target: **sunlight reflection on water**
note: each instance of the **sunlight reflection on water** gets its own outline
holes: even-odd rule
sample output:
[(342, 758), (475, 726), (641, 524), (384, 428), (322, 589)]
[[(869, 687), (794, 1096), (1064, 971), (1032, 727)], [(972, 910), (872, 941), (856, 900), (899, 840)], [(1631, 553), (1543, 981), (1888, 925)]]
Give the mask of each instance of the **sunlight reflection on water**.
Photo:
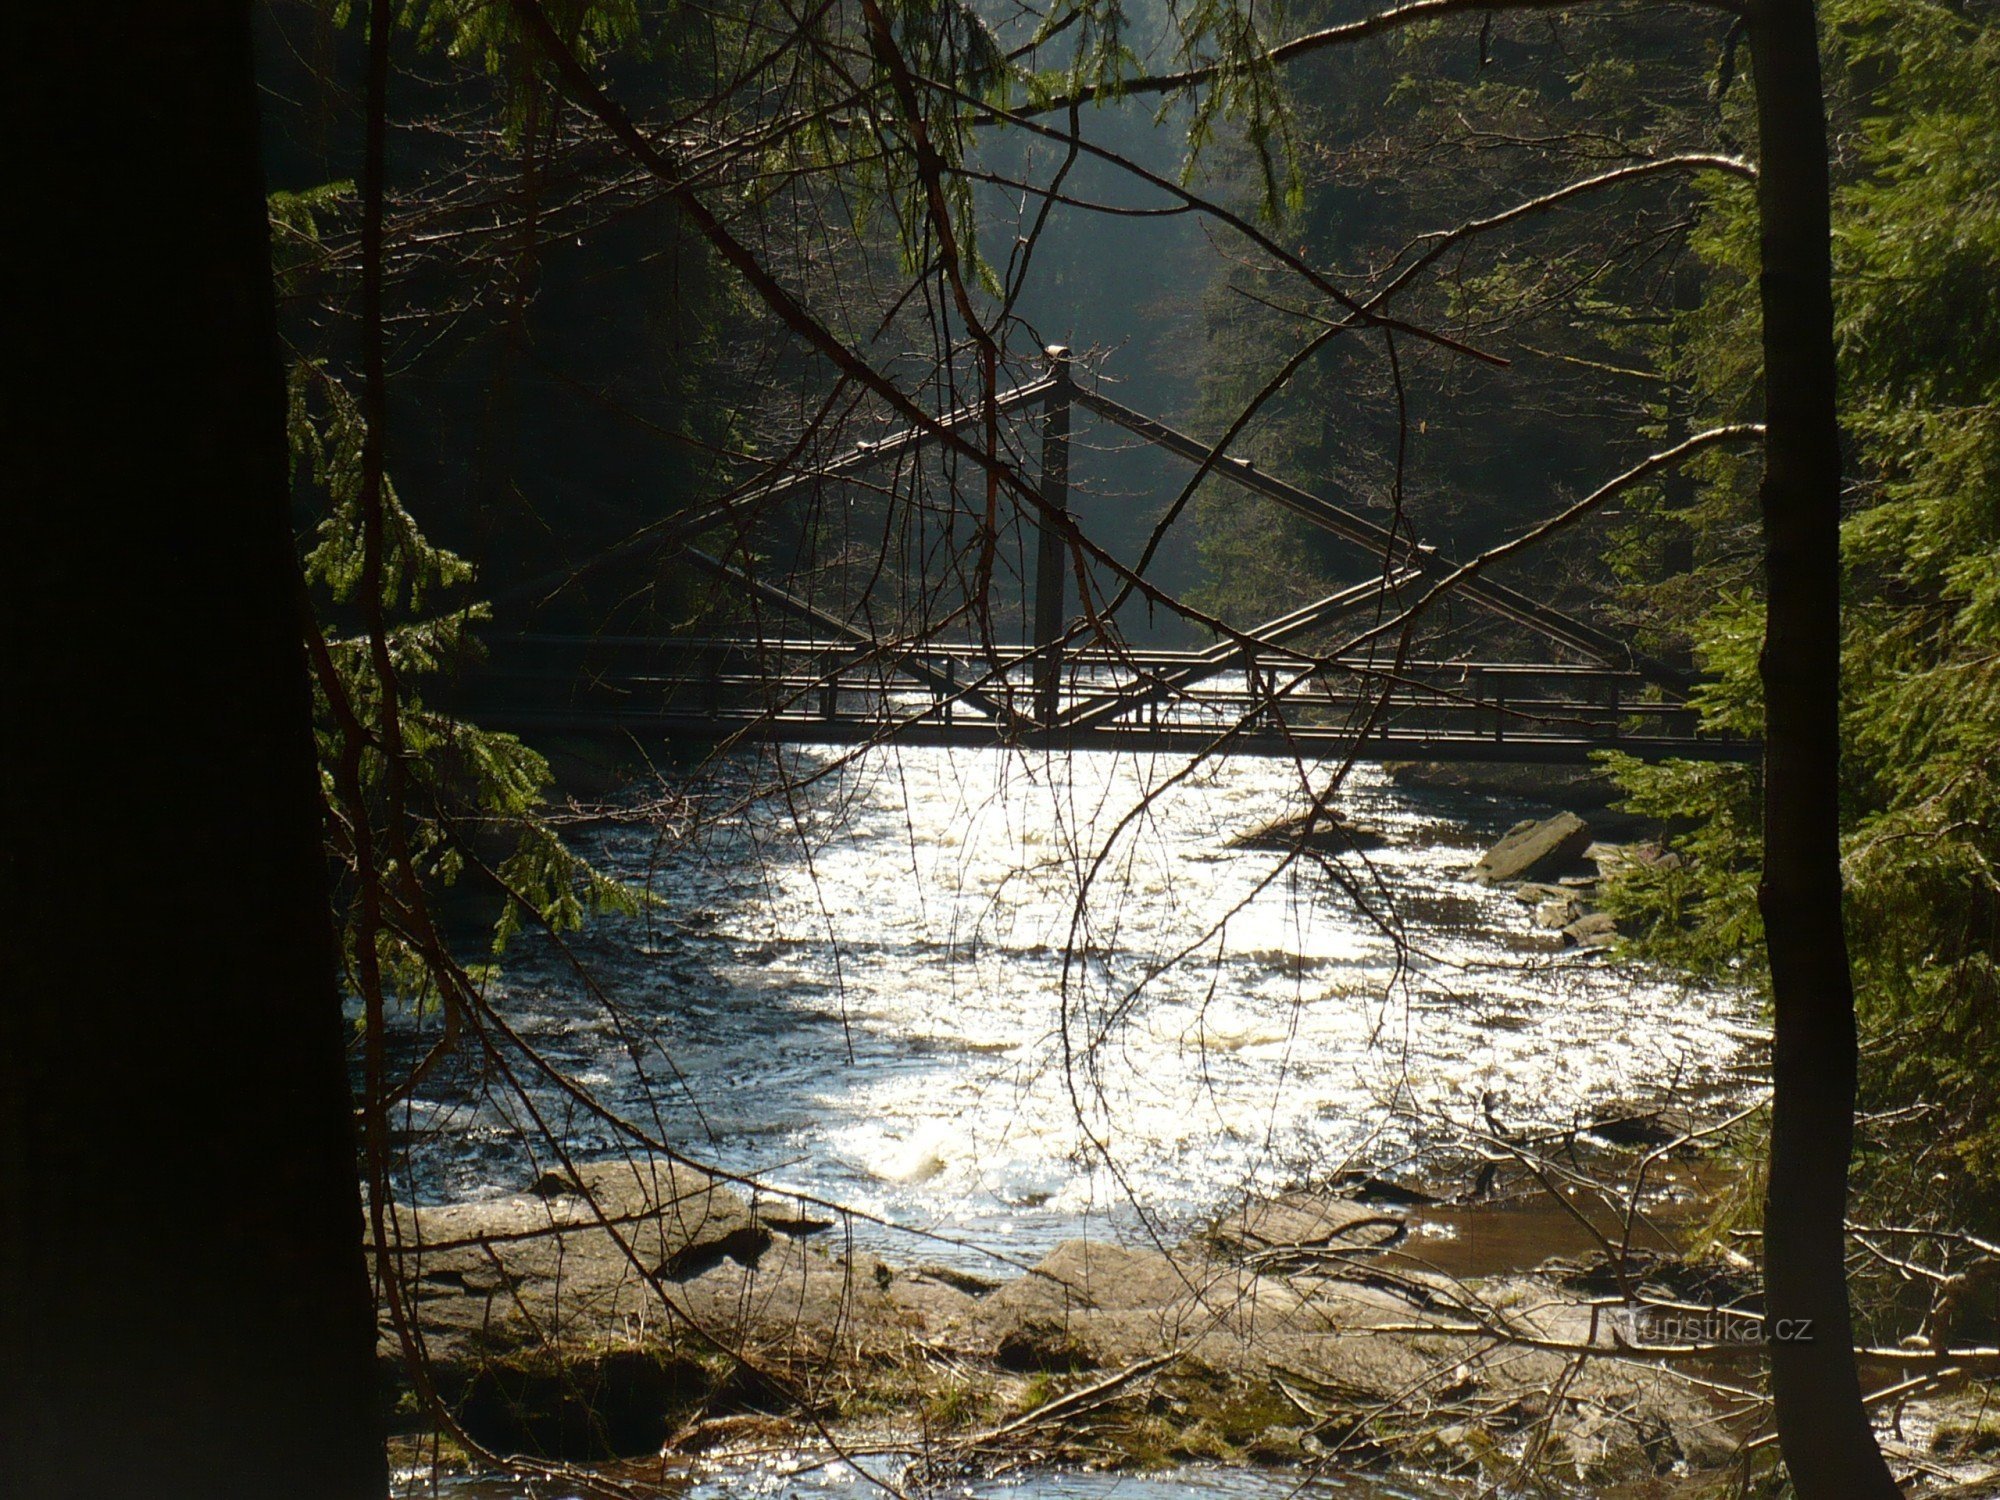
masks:
[[(1606, 1101), (1717, 1076), (1739, 1056), (1746, 1002), (1635, 967), (1561, 954), (1533, 934), (1515, 897), (1471, 883), (1471, 861), (1527, 804), (1403, 790), (1371, 766), (1354, 770), (1338, 806), (1385, 841), (1332, 867), (1231, 841), (1300, 805), (1297, 767), (1274, 761), (1219, 762), (1175, 783), (1181, 760), (1121, 754), (888, 749), (673, 847), (642, 826), (599, 828), (580, 839), (589, 856), (662, 898), (647, 919), (597, 922), (574, 946), (632, 1028), (621, 1032), (547, 944), (525, 943), (511, 959), (497, 999), (521, 1030), (625, 1112), (703, 1159), (1030, 1260), (1061, 1238), (1135, 1225), (1134, 1199), (1172, 1233), (1248, 1187), (1270, 1187), (1347, 1165), (1379, 1172), (1474, 1120), (1489, 1091), (1510, 1120), (1562, 1124)], [(419, 1155), (427, 1193), (454, 1196), (520, 1190), (531, 1175), (505, 1117), (463, 1077), (426, 1104), (418, 1123), (442, 1131)], [(552, 1121), (585, 1153), (615, 1146), (605, 1127), (546, 1098)], [(713, 801), (739, 796), (754, 764), (746, 758), (705, 788)], [(826, 766), (835, 752), (788, 752), (795, 773)], [(973, 1264), (978, 1255), (932, 1244), (923, 1254)], [(1147, 812), (1121, 823), (1149, 791)]]

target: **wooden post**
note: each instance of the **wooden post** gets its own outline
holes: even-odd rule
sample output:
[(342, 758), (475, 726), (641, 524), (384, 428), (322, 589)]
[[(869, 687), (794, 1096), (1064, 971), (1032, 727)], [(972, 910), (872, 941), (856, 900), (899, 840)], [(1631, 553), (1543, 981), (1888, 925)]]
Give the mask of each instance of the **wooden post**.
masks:
[(1046, 509), (1039, 519), (1039, 542), (1035, 572), (1033, 643), (1037, 650), (1033, 678), (1035, 717), (1044, 727), (1053, 727), (1059, 710), (1062, 680), (1061, 638), (1065, 622), (1064, 580), (1065, 552), (1063, 536), (1051, 520), (1066, 509), (1068, 481), (1071, 395), (1070, 352), (1065, 346), (1051, 345), (1047, 350), (1055, 383), (1045, 398), (1040, 483), (1040, 493)]
[(1242, 653), (1246, 691), (1245, 722), (1262, 727), (1269, 727), (1271, 717), (1269, 707), (1271, 697), (1255, 650), (1246, 646)]

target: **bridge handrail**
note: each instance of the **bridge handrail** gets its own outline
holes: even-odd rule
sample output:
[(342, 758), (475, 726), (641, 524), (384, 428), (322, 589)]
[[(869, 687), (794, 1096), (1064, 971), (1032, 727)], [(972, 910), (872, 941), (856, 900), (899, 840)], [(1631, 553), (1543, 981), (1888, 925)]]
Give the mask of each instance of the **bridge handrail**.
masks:
[[(857, 666), (908, 657), (951, 660), (991, 667), (994, 661), (982, 643), (927, 641), (903, 643), (891, 638), (874, 645), (810, 638), (596, 636), (525, 632), (484, 638), (491, 651), (517, 646), (697, 654), (715, 652), (777, 656), (854, 656)], [(1643, 672), (1594, 664), (1554, 662), (1530, 663), (1454, 658), (1420, 658), (1402, 662), (1397, 674), (1452, 673), (1513, 677), (1559, 677), (1643, 685), (1651, 680)], [(1207, 661), (1201, 652), (1153, 648), (1116, 649), (1097, 647), (1067, 651), (1065, 665), (1096, 667), (1134, 666), (1161, 671)], [(1352, 672), (1387, 674), (1394, 664), (1377, 657), (1354, 656), (1316, 664)], [(1239, 653), (1237, 660), (1294, 669), (1303, 664), (1299, 651), (1277, 650), (1266, 653)], [(1001, 665), (1012, 670), (1029, 671), (1035, 663), (1023, 647), (1009, 647), (1013, 653)]]

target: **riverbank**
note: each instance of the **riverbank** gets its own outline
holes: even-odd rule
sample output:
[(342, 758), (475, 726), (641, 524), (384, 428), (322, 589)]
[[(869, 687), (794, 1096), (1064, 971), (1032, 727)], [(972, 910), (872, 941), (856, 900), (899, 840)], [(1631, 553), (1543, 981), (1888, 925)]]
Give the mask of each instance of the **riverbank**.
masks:
[(495, 1450), (581, 1458), (827, 1437), (964, 1466), (1032, 1458), (1137, 1465), (1198, 1459), (1293, 1464), (1382, 1462), (1399, 1448), (1395, 1409), (1432, 1413), (1437, 1426), (1412, 1456), (1504, 1459), (1507, 1435), (1539, 1435), (1541, 1455), (1594, 1482), (1722, 1459), (1727, 1434), (1686, 1384), (1637, 1363), (1570, 1370), (1569, 1346), (1610, 1346), (1583, 1297), (1540, 1275), (1455, 1276), (1434, 1262), (1479, 1251), (1464, 1208), (1414, 1209), (1299, 1193), (1249, 1205), (1170, 1249), (1068, 1241), (1029, 1270), (989, 1279), (917, 1262), (897, 1265), (844, 1244), (839, 1230), (795, 1203), (758, 1202), (683, 1166), (644, 1162), (594, 1166), (537, 1194), (404, 1215), (405, 1241), (428, 1247), (405, 1262), (433, 1375), (472, 1438)]
[[(1033, 1266), (979, 1276), (920, 1259), (893, 1262), (853, 1246), (840, 1224), (811, 1204), (758, 1197), (685, 1166), (658, 1160), (595, 1164), (508, 1199), (403, 1212), (404, 1270), (433, 1381), (470, 1438), (492, 1451), (580, 1461), (639, 1457), (654, 1478), (715, 1457), (818, 1444), (952, 1473), (1054, 1463), (1143, 1468), (1192, 1461), (1502, 1479), (1528, 1472), (1587, 1493), (1658, 1493), (1721, 1470), (1748, 1435), (1735, 1391), (1752, 1379), (1754, 1347), (1694, 1360), (1632, 1348), (1626, 1301), (1754, 1308), (1745, 1266), (1680, 1255), (1717, 1186), (1687, 1153), (1661, 1152), (1661, 1175), (1629, 1223), (1583, 1197), (1539, 1201), (1511, 1179), (1477, 1202), (1420, 1202), (1302, 1192), (1251, 1202), (1174, 1246), (1067, 1241)], [(1948, 1402), (1903, 1410), (1934, 1462), (1954, 1430)], [(385, 1330), (384, 1360), (400, 1363), (399, 1342)]]

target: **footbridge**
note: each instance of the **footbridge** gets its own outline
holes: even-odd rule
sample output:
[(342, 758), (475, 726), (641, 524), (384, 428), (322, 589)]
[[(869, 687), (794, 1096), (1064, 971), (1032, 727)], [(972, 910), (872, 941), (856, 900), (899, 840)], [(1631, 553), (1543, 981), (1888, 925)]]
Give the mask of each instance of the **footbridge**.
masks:
[[(472, 704), (483, 723), (529, 735), (610, 731), (645, 739), (847, 745), (877, 742), (1400, 760), (1576, 763), (1608, 748), (1645, 758), (1752, 759), (1758, 745), (1701, 733), (1684, 671), (1635, 651), (1630, 643), (1334, 502), (1216, 449), (1075, 379), (1066, 351), (1051, 348), (1048, 374), (1015, 389), (748, 492), (600, 555), (669, 550), (781, 628), (679, 637), (521, 633), (493, 636)], [(856, 482), (992, 415), (1040, 427), (1039, 492), (1023, 641), (1018, 644), (875, 628), (867, 609), (837, 610), (690, 543), (706, 531), (817, 487)], [(1069, 614), (1065, 585), (1074, 564), (1069, 486), (1072, 414), (1079, 409), (1238, 488), (1284, 507), (1371, 559), (1378, 574), (1195, 650), (1127, 649)], [(1424, 636), (1391, 627), (1442, 595), (1505, 624), (1516, 651), (1422, 656)]]

